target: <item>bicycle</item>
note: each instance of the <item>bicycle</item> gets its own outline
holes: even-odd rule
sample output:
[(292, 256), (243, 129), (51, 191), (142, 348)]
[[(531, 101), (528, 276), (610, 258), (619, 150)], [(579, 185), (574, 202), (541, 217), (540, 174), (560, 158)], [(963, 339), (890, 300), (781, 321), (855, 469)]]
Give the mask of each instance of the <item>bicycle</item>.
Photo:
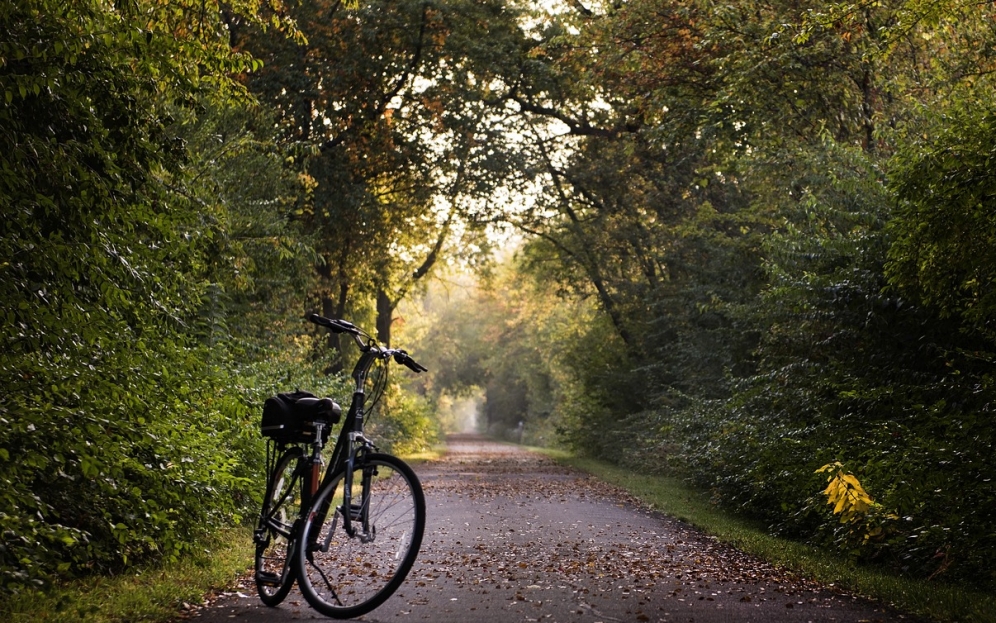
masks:
[[(386, 348), (350, 322), (309, 314), (306, 319), (335, 333), (351, 335), (362, 353), (351, 374), (355, 384), (351, 403), (324, 475), (319, 484), (323, 449), (331, 426), (338, 421), (342, 410), (330, 399), (318, 399), (304, 392), (268, 399), (271, 431), (262, 431), (274, 440), (275, 451), (267, 453), (267, 489), (256, 532), (256, 585), (262, 601), (271, 607), (280, 604), (296, 580), (310, 606), (333, 618), (352, 618), (369, 612), (389, 598), (405, 579), (418, 554), (425, 526), (425, 501), (420, 482), (412, 469), (399, 458), (380, 452), (363, 431), (367, 397), (365, 388), (371, 368), (379, 361), (399, 363), (418, 373), (426, 371), (403, 350)], [(276, 420), (284, 420), (286, 429), (282, 435), (273, 429)]]

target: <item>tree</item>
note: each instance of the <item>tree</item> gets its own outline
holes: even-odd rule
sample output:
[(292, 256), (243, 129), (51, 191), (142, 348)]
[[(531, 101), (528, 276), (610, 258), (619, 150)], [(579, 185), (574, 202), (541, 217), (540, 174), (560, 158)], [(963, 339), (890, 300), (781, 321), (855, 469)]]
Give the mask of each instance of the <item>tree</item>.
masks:
[(379, 337), (388, 342), (393, 312), (399, 300), (429, 273), (445, 249), (457, 214), (476, 220), (468, 206), (473, 198), (485, 205), (505, 170), (501, 136), (487, 122), (482, 102), (491, 68), (484, 64), (495, 59), (486, 42), (504, 37), (517, 15), (501, 2), (479, 3), (456, 1), (440, 6), (414, 2), (368, 2), (352, 10), (337, 2), (294, 4), (287, 12), (301, 28), (307, 42), (240, 32), (239, 43), (266, 61), (264, 70), (249, 77), (248, 88), (275, 106), (289, 138), (302, 142), (303, 168), (315, 184), (312, 204), (300, 212), (301, 219), (317, 233), (321, 287), (318, 297), (325, 314), (339, 316), (375, 300)]
[(895, 239), (889, 251), (890, 262), (887, 268), (891, 284), (906, 297), (936, 309), (941, 316), (961, 318), (967, 329), (980, 334), (990, 344), (996, 335), (996, 288), (996, 257), (993, 252), (996, 233), (993, 200), (996, 180), (992, 173), (992, 154), (996, 145), (996, 120), (990, 102), (970, 98), (950, 113), (930, 124), (922, 139), (915, 139), (897, 156), (891, 179), (898, 201), (896, 217), (890, 224)]

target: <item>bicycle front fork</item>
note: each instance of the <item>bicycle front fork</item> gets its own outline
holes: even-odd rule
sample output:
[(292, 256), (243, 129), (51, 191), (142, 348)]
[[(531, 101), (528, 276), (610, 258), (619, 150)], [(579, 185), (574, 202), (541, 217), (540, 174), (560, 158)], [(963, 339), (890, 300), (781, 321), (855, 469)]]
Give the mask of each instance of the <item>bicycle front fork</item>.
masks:
[[(375, 539), (375, 528), (371, 527), (369, 517), (369, 505), (372, 479), (375, 469), (366, 464), (365, 457), (373, 446), (372, 442), (360, 432), (352, 432), (350, 436), (350, 451), (344, 476), (343, 488), (344, 492), (342, 505), (340, 509), (344, 523), (344, 529), (349, 537), (360, 539), (361, 543), (369, 543)], [(359, 502), (353, 502), (354, 475), (358, 467), (361, 469), (360, 497)], [(357, 531), (356, 523), (361, 526)]]
[[(376, 538), (376, 526), (371, 525), (369, 510), (371, 491), (373, 479), (376, 474), (376, 468), (365, 464), (365, 457), (372, 445), (370, 441), (360, 433), (350, 433), (350, 449), (342, 480), (342, 501), (333, 513), (331, 524), (322, 543), (316, 545), (322, 552), (327, 551), (336, 532), (340, 518), (343, 522), (342, 529), (349, 538), (357, 538), (363, 544), (373, 542)], [(359, 465), (361, 473), (361, 480), (359, 488), (359, 500), (354, 499), (354, 474)]]

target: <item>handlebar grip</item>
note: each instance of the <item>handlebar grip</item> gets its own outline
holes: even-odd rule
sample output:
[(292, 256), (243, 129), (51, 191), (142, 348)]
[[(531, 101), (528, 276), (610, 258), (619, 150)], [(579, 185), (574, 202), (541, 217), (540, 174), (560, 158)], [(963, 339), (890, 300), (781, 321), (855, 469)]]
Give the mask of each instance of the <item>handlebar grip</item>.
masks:
[(316, 313), (313, 312), (306, 314), (305, 319), (315, 324), (320, 326), (331, 327), (333, 322), (332, 320), (319, 315)]
[(358, 334), (359, 330), (351, 323), (347, 321), (338, 319), (332, 319), (321, 316), (313, 312), (304, 316), (307, 320), (317, 325), (325, 327), (334, 333), (347, 333)]
[(427, 368), (409, 358), (404, 364), (408, 368), (417, 373), (419, 373), (427, 371)]
[(332, 321), (344, 332), (359, 334), (360, 330), (353, 324), (347, 321), (341, 319), (337, 319)]
[(414, 372), (419, 373), (427, 371), (427, 368), (416, 362), (404, 350), (400, 350), (394, 353), (395, 361), (405, 366)]

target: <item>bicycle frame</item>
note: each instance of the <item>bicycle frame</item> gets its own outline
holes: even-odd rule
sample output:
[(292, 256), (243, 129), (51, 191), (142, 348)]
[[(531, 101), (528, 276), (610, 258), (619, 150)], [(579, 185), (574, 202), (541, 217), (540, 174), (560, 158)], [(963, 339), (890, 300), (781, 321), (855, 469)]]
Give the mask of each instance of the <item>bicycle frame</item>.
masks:
[[(358, 516), (354, 516), (352, 497), (353, 473), (356, 458), (374, 447), (372, 441), (363, 435), (366, 395), (365, 386), (370, 369), (377, 360), (390, 356), (390, 352), (384, 350), (372, 343), (364, 343), (357, 334), (352, 336), (361, 350), (361, 355), (355, 366), (351, 375), (355, 384), (350, 406), (344, 419), (343, 425), (335, 445), (330, 461), (320, 485), (315, 490), (323, 488), (341, 468), (345, 467), (342, 505), (344, 528), (349, 537), (357, 536), (357, 531), (352, 524), (358, 519), (361, 525), (360, 540), (365, 541), (371, 539), (368, 515), (368, 500), (360, 500)], [(361, 491), (369, 491), (370, 474), (364, 473)], [(316, 511), (322, 521), (329, 508), (323, 508)], [(315, 451), (316, 456), (321, 451), (319, 446)]]
[[(357, 456), (374, 447), (373, 443), (363, 435), (364, 410), (366, 399), (365, 385), (370, 369), (377, 360), (384, 357), (385, 351), (373, 344), (364, 344), (360, 338), (354, 335), (362, 353), (351, 375), (355, 383), (355, 387), (350, 406), (344, 420), (325, 474), (321, 476), (322, 423), (316, 423), (316, 435), (310, 455), (302, 454), (298, 460), (311, 463), (302, 470), (294, 472), (294, 480), (284, 494), (285, 498), (300, 487), (302, 501), (301, 508), (302, 513), (311, 506), (311, 500), (320, 488), (328, 483), (341, 467), (345, 466), (343, 509), (350, 509), (352, 504), (353, 467)], [(298, 522), (288, 529), (268, 518), (267, 522), (272, 529), (293, 544)], [(366, 503), (360, 503), (360, 517), (362, 529), (360, 536), (362, 540), (369, 538), (368, 508)], [(356, 536), (356, 529), (352, 526), (354, 512), (343, 512), (345, 530), (350, 537)], [(365, 474), (362, 491), (369, 490), (369, 475)], [(327, 509), (320, 509), (322, 521)], [(268, 483), (271, 488), (276, 483)]]

